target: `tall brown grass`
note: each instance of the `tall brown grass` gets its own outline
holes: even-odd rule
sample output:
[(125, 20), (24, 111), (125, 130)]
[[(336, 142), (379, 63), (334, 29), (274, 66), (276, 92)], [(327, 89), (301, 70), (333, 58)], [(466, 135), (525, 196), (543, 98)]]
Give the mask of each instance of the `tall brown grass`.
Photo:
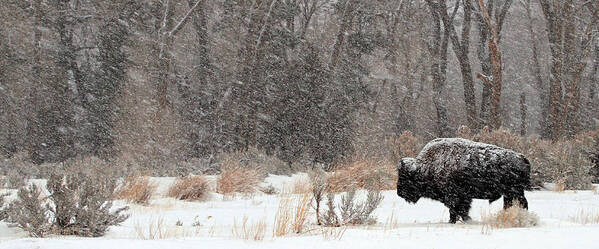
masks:
[(204, 176), (189, 176), (182, 178), (178, 178), (175, 182), (169, 189), (167, 195), (174, 198), (181, 200), (200, 201), (208, 199), (210, 187), (208, 182)]
[(298, 234), (303, 233), (308, 216), (312, 199), (309, 193), (304, 193), (306, 194), (299, 195), (293, 198), (283, 198), (280, 200), (279, 207), (275, 216), (273, 230), (273, 237), (279, 237), (284, 236), (290, 233), (294, 233)]
[(248, 222), (248, 217), (244, 216), (241, 221), (241, 224), (237, 224), (237, 220), (234, 218), (234, 223), (232, 229), (232, 233), (233, 237), (241, 239), (248, 240), (260, 241), (264, 239), (266, 230), (266, 223), (264, 219), (251, 223)]
[(388, 190), (395, 189), (395, 184), (396, 179), (395, 166), (390, 162), (377, 162), (365, 160), (356, 160), (339, 167), (328, 177), (327, 188), (326, 192), (344, 192), (360, 188), (378, 190)]
[(247, 194), (256, 192), (258, 185), (262, 178), (258, 170), (250, 168), (245, 168), (237, 164), (233, 163), (225, 166), (222, 170), (217, 182), (217, 192), (226, 195), (232, 195), (235, 193), (242, 193)]
[(146, 205), (148, 204), (157, 187), (157, 185), (150, 182), (150, 178), (146, 176), (132, 176), (126, 178), (124, 184), (117, 190), (116, 195), (116, 199), (122, 199), (126, 200), (131, 203)]

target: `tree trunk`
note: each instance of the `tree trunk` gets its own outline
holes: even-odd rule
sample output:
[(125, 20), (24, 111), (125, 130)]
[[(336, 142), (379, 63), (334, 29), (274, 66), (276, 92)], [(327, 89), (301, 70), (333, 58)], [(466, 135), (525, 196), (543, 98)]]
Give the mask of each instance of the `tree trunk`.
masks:
[[(491, 89), (490, 104), (490, 125), (492, 129), (498, 129), (501, 125), (500, 109), (502, 85), (502, 64), (501, 53), (498, 46), (499, 36), (498, 31), (499, 33), (498, 23), (493, 24), (491, 20), (490, 16), (485, 7), (482, 0), (479, 0), (479, 5), (482, 15), (487, 25), (488, 30), (486, 31), (490, 34), (488, 42), (489, 56), (492, 69), (492, 84), (489, 80), (485, 80)], [(485, 79), (485, 76), (479, 78)]]
[(353, 19), (353, 11), (354, 5), (356, 0), (346, 0), (343, 12), (343, 17), (341, 25), (338, 31), (336, 40), (333, 49), (331, 56), (329, 67), (329, 72), (330, 70), (331, 75), (334, 75), (335, 69), (338, 63), (342, 49), (343, 43), (344, 43), (345, 35), (350, 26)]
[(533, 65), (532, 70), (534, 75), (535, 81), (535, 85), (539, 96), (541, 113), (540, 113), (539, 124), (538, 122), (541, 137), (545, 138), (549, 138), (550, 134), (548, 121), (549, 111), (549, 103), (548, 99), (549, 95), (546, 84), (543, 79), (543, 74), (541, 65), (539, 60), (538, 43), (538, 38), (533, 28), (533, 19), (530, 6), (531, 0), (526, 0), (524, 3), (524, 7), (526, 11), (527, 19), (527, 28), (530, 35), (530, 41), (532, 52), (532, 61)]
[(449, 42), (450, 30), (445, 28), (442, 35), (441, 29), (442, 17), (442, 13), (446, 11), (445, 8), (441, 7), (438, 3), (432, 0), (428, 0), (426, 1), (430, 8), (431, 12), (431, 17), (434, 27), (432, 42), (432, 46), (430, 46), (432, 63), (431, 64), (431, 72), (433, 83), (433, 102), (435, 106), (437, 115), (437, 127), (438, 137), (452, 137), (452, 132), (450, 128), (447, 104), (445, 98), (445, 90), (447, 66), (447, 53)]
[(526, 100), (526, 96), (524, 92), (521, 92), (520, 99), (520, 110), (521, 114), (520, 125), (520, 136), (525, 137), (527, 133), (527, 111)]
[(451, 16), (447, 14), (447, 8), (445, 1), (440, 1), (440, 9), (442, 18), (444, 25), (444, 29), (449, 31), (452, 44), (452, 48), (459, 62), (463, 85), (464, 91), (464, 101), (468, 126), (473, 129), (478, 129), (478, 118), (476, 112), (476, 102), (471, 64), (469, 56), (470, 34), (471, 26), (472, 6), (470, 1), (466, 0), (463, 3), (464, 17), (461, 35), (461, 41), (458, 36), (453, 23), (455, 16), (455, 14), (459, 6), (459, 1), (456, 5)]

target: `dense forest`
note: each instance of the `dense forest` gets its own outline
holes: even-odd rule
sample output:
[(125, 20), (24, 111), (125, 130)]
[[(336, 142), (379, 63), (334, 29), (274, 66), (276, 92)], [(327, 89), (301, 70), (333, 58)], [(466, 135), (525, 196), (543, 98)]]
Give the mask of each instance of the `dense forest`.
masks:
[(408, 132), (424, 142), (437, 137), (455, 137), (466, 127), (473, 134), (486, 130), (502, 129), (514, 134), (556, 142), (596, 128), (599, 118), (597, 89), (599, 61), (599, 2), (584, 0), (161, 0), (120, 0), (104, 1), (82, 0), (0, 0), (0, 104), (0, 157), (9, 158), (20, 156), (35, 164), (62, 162), (71, 158), (93, 156), (108, 160), (120, 160), (150, 169), (195, 159), (214, 161), (220, 153), (259, 150), (290, 165), (299, 162), (329, 165), (355, 155), (369, 156), (378, 153), (381, 145)]

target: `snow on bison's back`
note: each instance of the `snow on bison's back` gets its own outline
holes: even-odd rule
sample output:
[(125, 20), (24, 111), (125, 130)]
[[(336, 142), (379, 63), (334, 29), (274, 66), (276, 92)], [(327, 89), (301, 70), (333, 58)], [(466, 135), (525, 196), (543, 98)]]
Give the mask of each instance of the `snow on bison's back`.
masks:
[(530, 165), (528, 161), (522, 154), (492, 145), (456, 138), (434, 139), (426, 145), (416, 158), (403, 158), (398, 165), (398, 177), (397, 192), (399, 196), (410, 202), (415, 202), (422, 197), (438, 200), (445, 204), (450, 210), (450, 222), (454, 222), (460, 217), (464, 220), (470, 219), (468, 213), (472, 199), (487, 199), (491, 202), (504, 196), (504, 208), (511, 206), (513, 201), (517, 200), (526, 208), (528, 204), (524, 195), (524, 190), (530, 187)]

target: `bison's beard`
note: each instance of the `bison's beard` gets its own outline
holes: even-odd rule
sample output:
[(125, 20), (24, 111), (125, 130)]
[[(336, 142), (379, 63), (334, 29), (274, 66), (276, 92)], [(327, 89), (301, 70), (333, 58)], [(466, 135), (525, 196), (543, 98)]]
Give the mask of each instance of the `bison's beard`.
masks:
[(414, 204), (418, 202), (418, 201), (421, 197), (415, 189), (402, 189), (402, 188), (398, 186), (397, 193), (398, 196), (402, 198), (407, 202), (411, 204)]

